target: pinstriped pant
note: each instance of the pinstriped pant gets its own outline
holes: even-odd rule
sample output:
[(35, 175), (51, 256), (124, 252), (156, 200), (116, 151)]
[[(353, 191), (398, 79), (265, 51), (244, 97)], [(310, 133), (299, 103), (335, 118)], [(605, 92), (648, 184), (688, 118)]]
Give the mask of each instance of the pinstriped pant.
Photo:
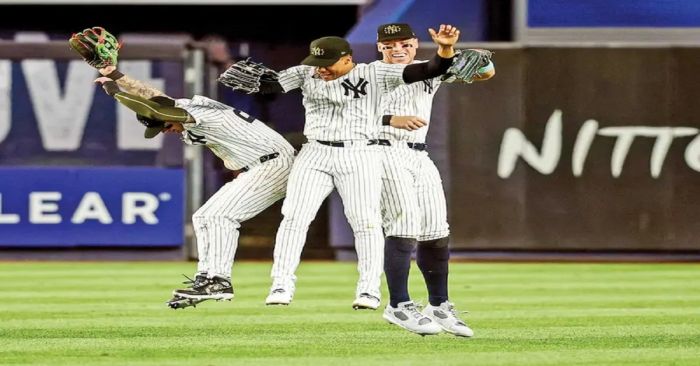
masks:
[(382, 164), (383, 168), (381, 204), (384, 231), (386, 236), (393, 236), (409, 238), (416, 238), (420, 241), (438, 239), (449, 235), (449, 226), (447, 220), (446, 200), (439, 172), (427, 152), (410, 149), (404, 142), (392, 141), (392, 146), (381, 146), (383, 155)]
[(367, 293), (380, 298), (380, 287), (383, 268), (383, 240), (380, 211), (381, 177), (380, 156), (376, 146), (355, 145), (347, 147), (330, 147), (313, 141), (304, 145), (296, 159), (291, 172), (285, 200), (282, 209), (283, 218), (277, 234), (272, 271), (273, 287), (277, 283), (283, 284), (295, 280), (294, 274), (298, 266), (309, 226), (323, 201), (336, 187), (343, 201), (346, 216), (354, 232), (355, 246), (358, 256), (358, 267), (359, 277), (356, 294)]
[(281, 153), (278, 158), (254, 166), (249, 171), (239, 174), (236, 178), (222, 187), (200, 208), (192, 216), (197, 241), (199, 261), (198, 266), (198, 272), (207, 272), (210, 277), (215, 275), (230, 278), (231, 274), (231, 269), (238, 243), (240, 224), (256, 215), (285, 196), (286, 186), (293, 159), (291, 154)]

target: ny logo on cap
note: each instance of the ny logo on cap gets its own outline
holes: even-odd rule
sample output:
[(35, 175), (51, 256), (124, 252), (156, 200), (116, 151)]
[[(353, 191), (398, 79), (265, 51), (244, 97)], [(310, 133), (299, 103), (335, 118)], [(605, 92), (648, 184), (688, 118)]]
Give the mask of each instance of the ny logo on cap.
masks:
[(311, 49), (311, 54), (315, 56), (320, 56), (324, 55), (325, 50), (319, 47), (314, 47), (312, 48)]
[(389, 25), (384, 28), (384, 33), (387, 34), (393, 34), (397, 33), (401, 31), (401, 27), (397, 25)]

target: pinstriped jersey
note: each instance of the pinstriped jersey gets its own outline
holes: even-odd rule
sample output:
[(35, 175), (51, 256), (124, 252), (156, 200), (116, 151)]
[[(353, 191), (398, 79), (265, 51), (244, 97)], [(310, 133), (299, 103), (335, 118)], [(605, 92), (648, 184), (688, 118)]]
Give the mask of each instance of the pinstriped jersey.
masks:
[(304, 134), (310, 140), (327, 140), (331, 141), (373, 139), (377, 137), (377, 122), (381, 95), (405, 84), (402, 76), (405, 65), (374, 62), (368, 64), (358, 64), (346, 75), (331, 81), (325, 81), (315, 75), (315, 67), (301, 65), (289, 68), (279, 73), (279, 81), (285, 92), (299, 87), (302, 92), (306, 116)]
[(260, 157), (277, 152), (293, 154), (294, 150), (290, 144), (279, 134), (267, 126), (262, 122), (243, 112), (227, 105), (205, 97), (197, 95), (190, 99), (176, 99), (176, 106), (185, 110), (195, 119), (195, 123), (185, 123), (182, 138), (183, 142), (190, 145), (205, 145), (217, 156), (223, 160), (225, 165), (229, 169), (236, 170), (258, 161)]
[[(441, 77), (434, 78), (398, 87), (390, 93), (383, 97), (381, 103), (381, 111), (380, 116), (386, 115), (409, 116), (418, 116), (429, 122), (430, 121), (433, 99), (436, 92), (442, 83)], [(418, 143), (425, 143), (430, 124), (429, 124), (417, 130), (410, 131), (389, 126), (380, 126), (379, 138), (383, 139), (404, 141)], [(426, 61), (414, 61), (413, 63), (428, 62)]]

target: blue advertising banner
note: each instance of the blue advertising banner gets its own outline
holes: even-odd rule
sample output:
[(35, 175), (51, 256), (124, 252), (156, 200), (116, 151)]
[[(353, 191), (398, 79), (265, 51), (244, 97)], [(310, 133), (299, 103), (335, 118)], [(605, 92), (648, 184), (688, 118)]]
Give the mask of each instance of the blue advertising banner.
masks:
[(589, 0), (583, 1), (561, 0), (527, 0), (527, 26), (532, 27), (648, 27), (656, 28), (675, 27), (700, 27), (700, 1), (694, 0), (661, 1), (619, 0)]
[[(59, 61), (48, 59), (29, 59), (20, 61), (0, 60), (0, 164), (17, 166), (38, 165), (64, 166), (69, 165), (147, 165), (174, 166), (181, 165), (182, 145), (176, 137), (169, 139), (163, 136), (148, 140), (143, 137), (143, 126), (138, 122), (134, 113), (118, 103), (92, 81), (98, 76), (97, 71), (81, 60)], [(126, 60), (118, 63), (123, 72), (174, 97), (183, 97), (183, 67), (181, 63), (172, 61)]]
[(143, 168), (133, 167), (92, 168), (0, 168), (0, 247), (65, 247), (88, 246), (157, 247), (181, 246), (183, 242), (184, 174), (182, 169)]

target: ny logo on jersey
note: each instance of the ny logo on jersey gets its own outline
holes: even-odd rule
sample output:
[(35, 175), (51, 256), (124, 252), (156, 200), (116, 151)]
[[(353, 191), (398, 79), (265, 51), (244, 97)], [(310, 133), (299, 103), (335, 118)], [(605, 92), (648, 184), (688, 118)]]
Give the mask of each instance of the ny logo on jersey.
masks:
[(428, 94), (432, 94), (434, 89), (434, 88), (432, 84), (432, 80), (423, 80), (424, 88), (424, 92), (426, 92)]
[(193, 145), (205, 145), (207, 142), (204, 135), (198, 135), (188, 130), (187, 132), (187, 136)]
[(358, 82), (353, 85), (350, 79), (345, 79), (341, 84), (344, 89), (344, 95), (348, 97), (351, 90), (353, 93), (353, 98), (360, 98), (361, 94), (363, 96), (367, 94), (366, 89), (368, 82), (361, 77)]

